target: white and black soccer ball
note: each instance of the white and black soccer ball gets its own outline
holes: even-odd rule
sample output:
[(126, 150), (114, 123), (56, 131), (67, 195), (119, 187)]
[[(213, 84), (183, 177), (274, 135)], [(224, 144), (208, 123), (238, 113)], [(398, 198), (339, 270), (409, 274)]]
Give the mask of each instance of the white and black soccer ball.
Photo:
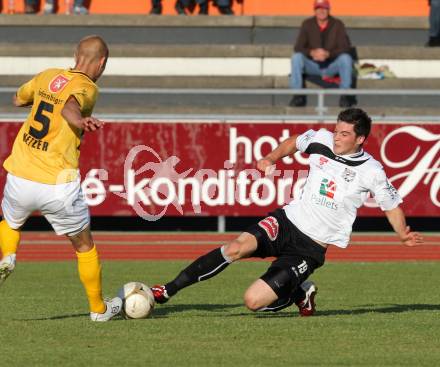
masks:
[(118, 295), (123, 301), (122, 313), (126, 318), (133, 319), (141, 319), (146, 318), (151, 315), (154, 308), (155, 302), (154, 297), (152, 292), (148, 286), (140, 282), (128, 282), (119, 290)]

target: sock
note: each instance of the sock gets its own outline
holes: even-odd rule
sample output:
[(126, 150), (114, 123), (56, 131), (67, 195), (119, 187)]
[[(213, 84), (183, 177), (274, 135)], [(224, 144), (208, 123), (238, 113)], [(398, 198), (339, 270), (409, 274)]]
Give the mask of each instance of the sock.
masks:
[(200, 257), (183, 270), (174, 280), (166, 284), (165, 288), (169, 296), (173, 296), (180, 290), (194, 283), (206, 280), (216, 275), (225, 269), (231, 262), (231, 260), (226, 258), (223, 254), (223, 248), (218, 248)]
[(20, 241), (20, 231), (11, 228), (4, 219), (0, 223), (0, 246), (3, 257), (17, 252), (18, 245)]
[(76, 253), (78, 260), (78, 270), (80, 279), (85, 289), (89, 303), (91, 312), (102, 313), (106, 312), (106, 307), (102, 297), (101, 274), (101, 267), (98, 254), (95, 245), (90, 251), (81, 253), (77, 252)]
[(258, 310), (258, 311), (269, 312), (267, 311), (275, 312), (279, 311), (287, 307), (288, 307), (294, 303), (297, 304), (304, 300), (305, 298), (305, 292), (299, 285), (289, 296), (282, 298), (281, 298), (277, 300), (271, 304)]
[(305, 300), (306, 295), (305, 291), (300, 287), (302, 286), (299, 286), (293, 291), (292, 296), (292, 300), (297, 304)]
[(294, 303), (294, 300), (291, 294), (290, 296), (278, 299), (271, 304), (258, 310), (258, 311), (267, 312), (276, 312), (288, 307)]

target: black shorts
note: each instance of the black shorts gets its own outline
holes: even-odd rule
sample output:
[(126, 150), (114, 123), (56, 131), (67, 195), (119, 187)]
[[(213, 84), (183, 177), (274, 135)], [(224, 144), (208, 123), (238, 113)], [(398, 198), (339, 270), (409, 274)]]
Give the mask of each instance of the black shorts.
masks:
[[(279, 297), (284, 296), (295, 288), (308, 278), (315, 270), (324, 264), (326, 249), (301, 232), (287, 217), (283, 209), (278, 209), (274, 212), (268, 214), (270, 215), (249, 228), (245, 231), (255, 236), (257, 240), (257, 250), (250, 256), (259, 258), (272, 257), (276, 257), (266, 273), (260, 278), (267, 282)], [(277, 279), (282, 281), (273, 281)], [(279, 277), (276, 273), (280, 273)]]

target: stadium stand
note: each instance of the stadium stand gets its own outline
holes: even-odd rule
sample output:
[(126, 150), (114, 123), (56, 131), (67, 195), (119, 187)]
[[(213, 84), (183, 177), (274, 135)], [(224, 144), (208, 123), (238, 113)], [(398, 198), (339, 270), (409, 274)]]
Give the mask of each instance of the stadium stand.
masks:
[[(421, 0), (404, 0), (404, 7), (401, 0), (369, 0), (364, 2), (348, 0), (332, 0), (332, 13), (338, 16), (393, 16), (397, 17), (406, 16), (427, 16), (429, 10), (427, 1)], [(241, 1), (233, 1), (233, 10), (236, 15), (264, 15), (268, 16), (291, 15), (300, 15), (302, 16), (310, 14), (313, 0), (290, 1), (280, 0), (263, 1), (259, 0), (245, 0)], [(129, 0), (125, 0), (122, 5), (121, 0), (89, 0), (84, 3), (89, 9), (91, 14), (148, 14), (151, 8), (151, 1)], [(1, 0), (3, 12), (7, 12), (9, 7), (9, 2), (14, 3), (15, 12), (20, 13), (24, 11), (24, 0)], [(163, 14), (169, 15), (177, 13), (174, 8), (175, 0), (163, 0)], [(65, 1), (58, 1), (57, 12), (64, 14), (69, 0)], [(219, 11), (211, 5), (210, 10), (210, 14), (217, 15)], [(45, 1), (41, 0), (40, 8), (43, 9)]]
[[(218, 89), (241, 88), (258, 91), (263, 89), (287, 91), (290, 55), (303, 15), (283, 16), (193, 17), (132, 15), (111, 16), (94, 14), (93, 6), (91, 15), (74, 17), (61, 14), (44, 16), (28, 15), (0, 16), (0, 85), (8, 91), (0, 93), (0, 114), (18, 112), (11, 105), (11, 92), (32, 74), (49, 65), (73, 65), (72, 54), (74, 45), (82, 36), (92, 33), (103, 35), (110, 45), (111, 58), (108, 67), (99, 84), (104, 90), (96, 108), (97, 114), (147, 114), (205, 115), (238, 114), (282, 116), (315, 116), (316, 97), (310, 98), (308, 107), (300, 109), (287, 107), (290, 95), (200, 95), (177, 93), (169, 95), (155, 94), (132, 94), (134, 88), (213, 88)], [(428, 22), (426, 15), (415, 12), (415, 16), (370, 16), (342, 15), (361, 61), (388, 65), (397, 77), (383, 80), (363, 79), (358, 82), (359, 90), (391, 89), (401, 91), (422, 90), (440, 93), (440, 48), (423, 48), (427, 38)], [(400, 121), (407, 121), (408, 116), (425, 117), (431, 121), (438, 121), (438, 96), (392, 96), (373, 95), (358, 97), (360, 105), (376, 116), (404, 116)], [(334, 116), (339, 110), (337, 103), (338, 96), (328, 96), (326, 100), (327, 116)], [(185, 224), (179, 216), (178, 220), (166, 217), (161, 223), (183, 229)], [(104, 91), (109, 88), (127, 88), (132, 90), (122, 94), (111, 94)], [(212, 228), (216, 226), (215, 218), (204, 218)], [(131, 218), (124, 222), (128, 227), (134, 223)], [(108, 225), (108, 218), (101, 223)], [(142, 226), (140, 218), (136, 225)]]
[[(30, 75), (39, 67), (37, 60), (47, 66), (49, 61), (62, 66), (70, 62), (73, 44), (83, 35), (93, 33), (101, 34), (109, 40), (112, 57), (101, 83), (102, 88), (229, 88), (266, 89), (287, 88), (287, 77), (290, 71), (289, 59), (292, 52), (292, 46), (303, 17), (192, 17), (186, 18), (170, 16), (152, 17), (147, 16), (123, 15), (116, 18), (103, 15), (91, 15), (87, 17), (15, 15), (1, 19), (0, 68), (0, 80), (3, 87), (15, 87), (28, 76), (19, 74), (26, 69)], [(396, 78), (380, 80), (362, 79), (358, 81), (358, 89), (437, 90), (440, 86), (440, 49), (423, 47), (428, 26), (427, 19), (419, 17), (344, 17), (344, 21), (348, 28), (352, 41), (357, 47), (360, 63), (389, 66)], [(290, 96), (254, 95), (231, 96), (225, 95), (133, 95), (127, 93), (109, 95), (102, 99), (97, 111), (107, 113), (203, 113), (207, 111), (213, 113), (314, 114), (316, 102), (311, 98), (308, 108), (298, 110), (286, 107)], [(437, 115), (436, 96), (360, 96), (360, 104), (371, 107), (379, 115), (401, 115), (409, 114)], [(11, 112), (8, 95), (1, 93), (1, 112)], [(326, 104), (337, 107), (337, 96), (326, 97)]]

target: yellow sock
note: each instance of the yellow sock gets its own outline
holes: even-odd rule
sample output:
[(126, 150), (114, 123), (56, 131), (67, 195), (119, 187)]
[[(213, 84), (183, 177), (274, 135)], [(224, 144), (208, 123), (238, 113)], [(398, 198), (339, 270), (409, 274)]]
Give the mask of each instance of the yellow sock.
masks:
[(0, 246), (3, 257), (17, 252), (17, 250), (20, 240), (20, 231), (10, 228), (6, 221), (2, 220), (0, 223)]
[(80, 253), (76, 252), (78, 259), (78, 270), (80, 279), (85, 289), (89, 303), (91, 312), (101, 313), (105, 312), (106, 308), (102, 297), (101, 274), (101, 267), (98, 254), (95, 246), (89, 251)]

